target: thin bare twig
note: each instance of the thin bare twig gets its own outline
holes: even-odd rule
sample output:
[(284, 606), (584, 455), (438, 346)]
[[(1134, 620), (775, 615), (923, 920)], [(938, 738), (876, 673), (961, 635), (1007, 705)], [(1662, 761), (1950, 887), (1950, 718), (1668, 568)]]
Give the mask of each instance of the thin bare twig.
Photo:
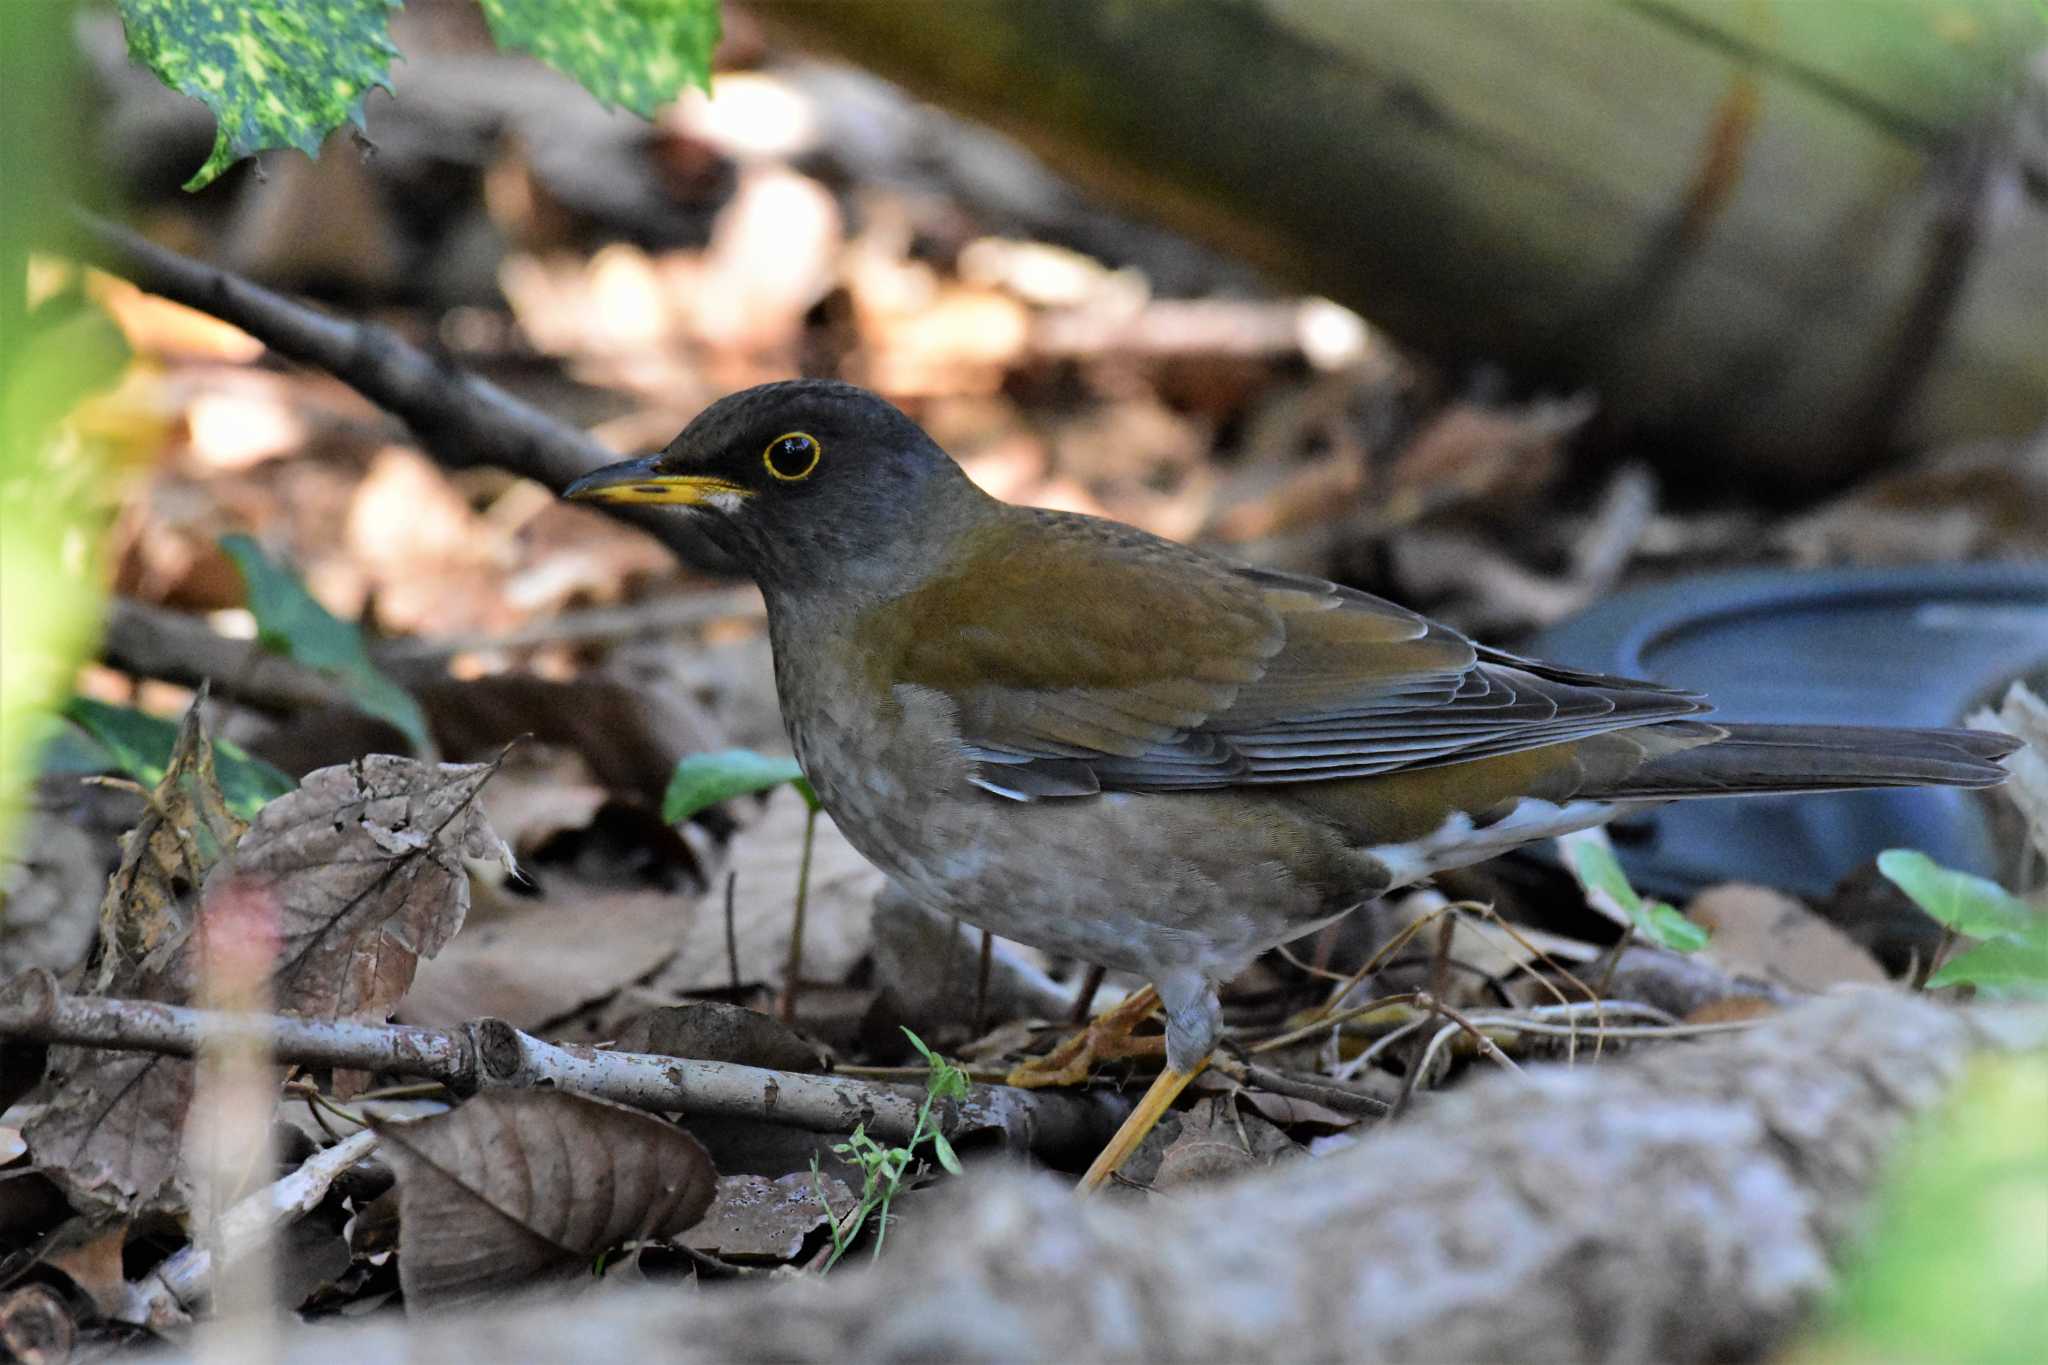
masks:
[(1501, 1049), (1462, 1013), (1429, 993), (1417, 993), (1416, 1004), (1443, 1016), (1472, 1037), (1480, 1054), (1511, 1072), (1520, 1074), (1521, 1068), (1504, 1054)]
[[(297, 1170), (236, 1203), (220, 1220), (217, 1239), (230, 1262), (265, 1242), (270, 1233), (317, 1207), (338, 1177), (372, 1154), (380, 1139), (376, 1133), (366, 1128), (309, 1157)], [(129, 1298), (117, 1315), (121, 1320), (160, 1330), (184, 1323), (192, 1305), (210, 1289), (216, 1277), (215, 1257), (207, 1246), (196, 1241), (168, 1258), (144, 1280), (131, 1288)]]
[[(280, 1062), (427, 1076), (462, 1094), (485, 1088), (556, 1086), (648, 1110), (764, 1120), (834, 1134), (864, 1124), (870, 1133), (893, 1142), (907, 1142), (916, 1128), (923, 1089), (723, 1063), (550, 1044), (491, 1018), (447, 1030), (276, 1015), (228, 1015), (153, 1002), (66, 995), (48, 972), (35, 968), (0, 989), (0, 1036), (192, 1057), (202, 1035), (253, 1040)], [(1024, 1091), (1005, 1086), (975, 1085), (964, 1100), (946, 1102), (943, 1131), (950, 1139), (993, 1130), (1010, 1146), (1056, 1160), (1092, 1155), (1107, 1141), (1129, 1106), (1107, 1092)]]
[(1401, 993), (1392, 996), (1380, 997), (1356, 1007), (1318, 1017), (1305, 1024), (1269, 1039), (1265, 1039), (1249, 1048), (1248, 1052), (1255, 1055), (1275, 1051), (1314, 1036), (1328, 1029), (1334, 1029), (1345, 1023), (1392, 1007), (1414, 1003), (1418, 998), (1416, 993)]
[(1383, 1117), (1391, 1110), (1391, 1104), (1382, 1098), (1318, 1078), (1302, 1076), (1219, 1055), (1211, 1060), (1211, 1066), (1229, 1079), (1241, 1085), (1254, 1086), (1284, 1096), (1318, 1104), (1338, 1112), (1368, 1117)]

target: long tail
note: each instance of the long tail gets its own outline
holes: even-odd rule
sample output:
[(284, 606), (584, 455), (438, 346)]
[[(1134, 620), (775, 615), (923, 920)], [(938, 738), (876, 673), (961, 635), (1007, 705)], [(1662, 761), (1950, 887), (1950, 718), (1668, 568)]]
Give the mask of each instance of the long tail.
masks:
[(1916, 729), (1854, 726), (1714, 724), (1726, 737), (1656, 756), (1600, 794), (1618, 799), (1658, 799), (1773, 792), (1789, 793), (1895, 787), (1940, 786), (1983, 788), (2000, 784), (2008, 773), (1997, 761), (2020, 746), (2018, 738), (2000, 733), (1962, 729)]

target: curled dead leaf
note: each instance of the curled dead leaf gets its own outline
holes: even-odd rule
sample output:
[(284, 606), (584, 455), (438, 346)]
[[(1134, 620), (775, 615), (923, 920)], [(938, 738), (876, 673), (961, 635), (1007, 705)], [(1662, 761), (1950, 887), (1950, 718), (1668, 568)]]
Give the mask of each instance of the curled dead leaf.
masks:
[(1258, 1115), (1237, 1109), (1227, 1095), (1201, 1100), (1182, 1117), (1178, 1132), (1160, 1157), (1152, 1188), (1163, 1190), (1234, 1178), (1298, 1154), (1299, 1149), (1274, 1125)]
[(510, 855), (486, 822), (476, 798), (494, 765), (431, 764), (395, 756), (376, 755), (307, 775), (299, 789), (267, 805), (236, 850), (231, 864), (235, 877), (267, 884), (279, 901), (279, 962), (273, 985), (279, 1007), (305, 1016), (386, 1018), (411, 983), (419, 958), (433, 956), (460, 928), (470, 900), (465, 860), (506, 860)]
[(716, 1196), (703, 1218), (678, 1239), (686, 1246), (736, 1262), (791, 1262), (801, 1255), (809, 1236), (824, 1225), (828, 1216), (844, 1216), (856, 1202), (848, 1186), (835, 1176), (799, 1171), (772, 1180), (760, 1175), (720, 1176)]
[(701, 1144), (681, 1129), (641, 1112), (561, 1091), (503, 1091), (479, 1096), (447, 1114), (410, 1123), (374, 1122), (399, 1178), (400, 1216), (398, 1251), (400, 1283), (409, 1307), (423, 1312), (469, 1302), (517, 1285), (587, 1273), (596, 1254), (630, 1240), (670, 1238), (699, 1222), (715, 1196), (716, 1173)]
[(822, 1070), (825, 1050), (765, 1013), (721, 1002), (704, 1001), (652, 1009), (630, 1021), (615, 1040), (616, 1050), (712, 1061), (730, 1062), (782, 1071), (811, 1072)]
[(208, 694), (203, 687), (184, 717), (164, 771), (135, 829), (122, 838), (122, 858), (101, 902), (99, 951), (92, 989), (95, 994), (135, 995), (145, 976), (160, 973), (190, 930), (193, 897), (210, 871), (241, 836), (246, 826), (229, 808), (215, 777), (212, 747), (201, 712)]

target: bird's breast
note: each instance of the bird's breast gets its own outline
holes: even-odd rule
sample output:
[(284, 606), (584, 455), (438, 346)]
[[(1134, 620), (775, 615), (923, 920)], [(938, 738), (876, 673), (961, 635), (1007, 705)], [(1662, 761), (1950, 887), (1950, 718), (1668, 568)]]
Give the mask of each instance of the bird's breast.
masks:
[(847, 665), (859, 651), (834, 649), (819, 631), (775, 640), (778, 685), (788, 732), (799, 761), (835, 823), (853, 846), (921, 903), (1012, 938), (1108, 965), (1154, 974), (1185, 968), (1226, 975), (1251, 955), (1333, 916), (1385, 883), (1384, 871), (1350, 847), (1335, 827), (1304, 814), (1278, 793), (1251, 791), (1127, 794), (1010, 800), (973, 785), (977, 769), (961, 736), (955, 705), (945, 693)]

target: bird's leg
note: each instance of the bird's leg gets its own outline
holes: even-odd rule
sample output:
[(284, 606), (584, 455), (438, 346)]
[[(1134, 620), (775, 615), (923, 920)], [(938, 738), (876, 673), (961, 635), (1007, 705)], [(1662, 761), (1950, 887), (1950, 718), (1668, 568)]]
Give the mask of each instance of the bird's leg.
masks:
[(1069, 1036), (1045, 1057), (1031, 1059), (1012, 1069), (1005, 1081), (1014, 1087), (1033, 1088), (1084, 1083), (1092, 1066), (1098, 1061), (1162, 1055), (1165, 1041), (1157, 1036), (1133, 1037), (1133, 1031), (1161, 1003), (1159, 994), (1150, 984), (1089, 1022), (1083, 1031)]
[(1178, 1094), (1206, 1067), (1208, 1058), (1204, 1058), (1190, 1071), (1181, 1071), (1169, 1067), (1160, 1074), (1081, 1178), (1077, 1188), (1080, 1193), (1089, 1193), (1099, 1188), (1123, 1165), (1165, 1114)]
[(1199, 974), (1175, 974), (1161, 978), (1157, 989), (1167, 1015), (1166, 1051), (1168, 1064), (1081, 1179), (1078, 1188), (1084, 1194), (1098, 1189), (1123, 1165), (1164, 1115), (1176, 1097), (1207, 1065), (1221, 1030), (1220, 1004), (1215, 986)]

